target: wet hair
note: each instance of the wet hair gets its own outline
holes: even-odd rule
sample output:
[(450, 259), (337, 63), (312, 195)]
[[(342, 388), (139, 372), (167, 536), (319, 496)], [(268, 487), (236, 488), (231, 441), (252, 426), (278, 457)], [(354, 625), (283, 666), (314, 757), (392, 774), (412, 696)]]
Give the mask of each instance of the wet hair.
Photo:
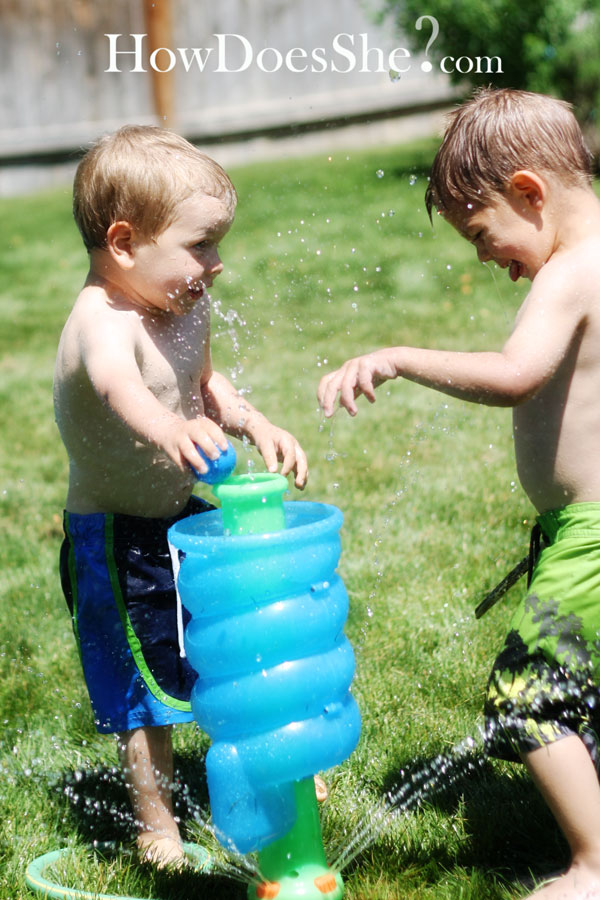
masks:
[(442, 143), (435, 157), (425, 198), (426, 205), (430, 218), (434, 207), (443, 213), (457, 203), (489, 201), (495, 193), (504, 193), (514, 172), (522, 169), (555, 174), (566, 184), (580, 186), (591, 183), (593, 159), (569, 104), (545, 95), (510, 89), (483, 88), (476, 91), (473, 97), (450, 114)]
[(88, 250), (106, 248), (108, 227), (116, 221), (126, 221), (133, 225), (144, 238), (150, 239), (158, 236), (174, 221), (179, 203), (198, 192), (224, 201), (233, 217), (237, 198), (235, 189), (227, 174), (214, 160), (202, 153), (184, 138), (168, 130), (155, 126), (129, 125), (103, 137), (84, 155), (76, 171), (73, 190), (73, 215)]

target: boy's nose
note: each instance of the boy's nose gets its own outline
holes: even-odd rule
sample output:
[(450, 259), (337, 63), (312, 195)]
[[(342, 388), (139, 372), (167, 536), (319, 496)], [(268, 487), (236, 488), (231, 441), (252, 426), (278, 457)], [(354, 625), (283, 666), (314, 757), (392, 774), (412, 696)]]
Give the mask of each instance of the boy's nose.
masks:
[(480, 246), (477, 249), (478, 260), (483, 263), (490, 261), (492, 257), (491, 256), (485, 247)]
[(224, 266), (218, 254), (215, 254), (214, 258), (211, 259), (209, 266), (209, 271), (215, 276), (219, 274), (224, 270)]

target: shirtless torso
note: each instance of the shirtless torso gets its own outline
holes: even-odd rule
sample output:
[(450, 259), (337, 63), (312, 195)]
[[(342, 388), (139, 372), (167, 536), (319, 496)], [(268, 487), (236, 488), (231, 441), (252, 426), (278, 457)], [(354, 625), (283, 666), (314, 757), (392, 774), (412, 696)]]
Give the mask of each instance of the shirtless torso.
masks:
[[(210, 369), (208, 346), (208, 297), (204, 298), (186, 316), (157, 316), (125, 302), (113, 302), (100, 287), (88, 286), (81, 293), (66, 324), (59, 347), (55, 373), (55, 406), (57, 423), (70, 458), (70, 471), (67, 510), (79, 513), (118, 512), (141, 516), (166, 516), (174, 514), (185, 505), (196, 482), (191, 471), (183, 471), (153, 444), (122, 422), (103, 400), (90, 377), (86, 350), (92, 350), (90, 342), (126, 342), (131, 349), (143, 382), (166, 411), (186, 419), (202, 415), (201, 379)], [(91, 337), (81, 339), (87, 331)]]

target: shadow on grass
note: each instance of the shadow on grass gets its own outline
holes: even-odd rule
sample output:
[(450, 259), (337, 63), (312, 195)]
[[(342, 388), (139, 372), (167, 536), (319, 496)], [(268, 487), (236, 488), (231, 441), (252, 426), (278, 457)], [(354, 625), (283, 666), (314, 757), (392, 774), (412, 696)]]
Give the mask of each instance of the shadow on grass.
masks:
[[(136, 830), (126, 789), (120, 771), (116, 768), (99, 767), (89, 770), (72, 770), (65, 772), (54, 786), (54, 792), (60, 796), (65, 807), (67, 829), (76, 835), (81, 843), (91, 845), (95, 842), (112, 842), (123, 847), (124, 853), (134, 860)], [(159, 900), (189, 900), (189, 896), (209, 896), (215, 900), (241, 900), (247, 896), (247, 886), (218, 873), (204, 874), (192, 870), (172, 871), (159, 871), (149, 865), (134, 863), (131, 886), (126, 876), (123, 885), (123, 897), (134, 886), (136, 897), (153, 897)], [(175, 787), (173, 794), (175, 815), (180, 819), (182, 832), (185, 841), (188, 822), (196, 825), (208, 815), (208, 797), (204, 759), (179, 756), (175, 754)]]
[[(567, 866), (569, 861), (568, 847), (551, 814), (523, 766), (472, 756), (472, 766), (450, 774), (446, 780), (442, 773), (423, 793), (422, 799), (410, 805), (410, 809), (418, 816), (420, 811), (430, 810), (454, 821), (461, 837), (454, 841), (447, 839), (447, 831), (441, 828), (436, 840), (436, 829), (430, 832), (426, 845), (408, 841), (402, 850), (403, 864), (431, 870), (432, 877), (439, 877), (440, 870), (451, 870), (457, 867), (467, 870), (480, 870), (497, 876), (502, 882), (510, 884), (536, 879)], [(411, 761), (399, 771), (389, 772), (384, 787), (386, 793), (394, 795), (402, 785), (421, 780), (422, 773), (434, 770), (440, 759), (422, 758)]]

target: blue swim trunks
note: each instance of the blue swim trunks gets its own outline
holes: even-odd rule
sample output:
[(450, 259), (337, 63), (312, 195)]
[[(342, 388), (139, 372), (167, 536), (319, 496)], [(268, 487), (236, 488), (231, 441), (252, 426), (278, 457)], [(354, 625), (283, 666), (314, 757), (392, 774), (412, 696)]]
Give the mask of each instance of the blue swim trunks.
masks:
[[(144, 726), (160, 726), (193, 720), (189, 697), (197, 676), (185, 657), (181, 657), (178, 638), (176, 593), (166, 531), (179, 519), (211, 509), (211, 504), (193, 496), (183, 512), (174, 518), (160, 519), (101, 513), (82, 515), (65, 512), (64, 520), (65, 537), (60, 554), (60, 571), (62, 586), (71, 614), (84, 674), (98, 731), (102, 733), (120, 732)], [(187, 624), (190, 615), (183, 609), (183, 624)]]

